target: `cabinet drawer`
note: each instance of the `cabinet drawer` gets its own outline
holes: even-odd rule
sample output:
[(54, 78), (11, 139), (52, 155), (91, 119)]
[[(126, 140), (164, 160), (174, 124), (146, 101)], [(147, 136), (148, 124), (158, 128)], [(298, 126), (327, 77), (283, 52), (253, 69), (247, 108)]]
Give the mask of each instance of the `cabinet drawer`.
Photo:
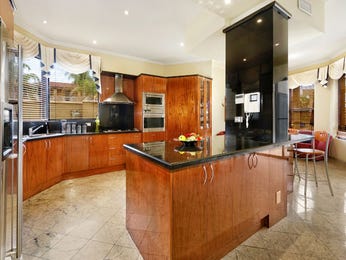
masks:
[(165, 132), (151, 132), (147, 133), (143, 133), (143, 142), (148, 142), (159, 141), (163, 141), (165, 138)]

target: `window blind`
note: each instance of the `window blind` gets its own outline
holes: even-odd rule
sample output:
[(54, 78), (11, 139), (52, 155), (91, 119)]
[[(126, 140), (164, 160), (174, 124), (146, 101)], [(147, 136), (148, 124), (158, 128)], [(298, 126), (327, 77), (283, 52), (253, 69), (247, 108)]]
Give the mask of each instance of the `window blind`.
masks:
[(98, 95), (95, 82), (90, 71), (78, 74), (69, 73), (57, 64), (54, 64), (54, 68), (50, 71), (49, 86), (50, 101), (49, 104), (50, 119), (70, 119), (93, 118), (97, 117), (98, 109)]
[(41, 69), (40, 60), (36, 58), (30, 58), (23, 60), (23, 119), (28, 121), (37, 120), (44, 120), (48, 119), (47, 103), (48, 102), (47, 79), (43, 75)]

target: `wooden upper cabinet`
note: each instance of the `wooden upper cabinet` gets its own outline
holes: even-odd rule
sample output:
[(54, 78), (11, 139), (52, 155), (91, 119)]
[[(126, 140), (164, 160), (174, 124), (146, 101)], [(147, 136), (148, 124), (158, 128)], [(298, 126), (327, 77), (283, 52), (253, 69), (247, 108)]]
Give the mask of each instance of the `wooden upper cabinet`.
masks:
[(138, 81), (137, 81), (141, 86), (142, 91), (145, 92), (162, 93), (166, 93), (166, 90), (167, 78), (143, 74), (138, 77)]
[(113, 94), (115, 90), (115, 81), (114, 76), (113, 76), (110, 74), (103, 74), (105, 73), (101, 74), (101, 80), (102, 92), (100, 95), (100, 102), (104, 101), (107, 98)]
[[(101, 80), (102, 92), (100, 95), (100, 102), (102, 102), (107, 98), (111, 96), (115, 91), (115, 74), (117, 73), (109, 72), (102, 72), (101, 75)], [(122, 84), (123, 88), (123, 92), (130, 100), (134, 101), (135, 99), (135, 81), (133, 76), (127, 75), (123, 75), (123, 79)]]
[(200, 76), (186, 76), (180, 77), (169, 78), (167, 84), (166, 107), (166, 140), (171, 140), (182, 134), (190, 132), (195, 132), (205, 136), (211, 135), (211, 80)]
[(199, 124), (199, 133), (204, 136), (210, 136), (212, 133), (212, 111), (211, 107), (212, 103), (211, 104), (212, 98), (212, 81), (209, 79), (202, 77), (198, 77), (199, 83), (199, 93), (198, 91), (199, 99), (199, 120), (198, 118)]
[(6, 27), (6, 32), (8, 33), (7, 37), (8, 37), (11, 39), (13, 39), (14, 35), (14, 20), (13, 11), (14, 11), (9, 0), (0, 0), (0, 16), (2, 19), (2, 20)]

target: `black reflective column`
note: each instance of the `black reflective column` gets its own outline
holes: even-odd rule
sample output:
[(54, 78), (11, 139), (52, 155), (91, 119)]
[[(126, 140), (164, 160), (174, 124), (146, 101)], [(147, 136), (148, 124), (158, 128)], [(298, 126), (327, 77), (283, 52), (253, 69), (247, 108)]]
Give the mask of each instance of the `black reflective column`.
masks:
[[(291, 15), (275, 2), (273, 2), (238, 22), (225, 29), (226, 37), (226, 121), (225, 123), (226, 135), (230, 135), (230, 144), (238, 142), (249, 142), (254, 141), (265, 144), (275, 142), (287, 140), (288, 116), (288, 88), (287, 84), (288, 64), (288, 26), (287, 21)], [(236, 95), (249, 93), (260, 92), (260, 112), (248, 113), (248, 128), (246, 125), (246, 117), (243, 103), (236, 104), (235, 99)]]

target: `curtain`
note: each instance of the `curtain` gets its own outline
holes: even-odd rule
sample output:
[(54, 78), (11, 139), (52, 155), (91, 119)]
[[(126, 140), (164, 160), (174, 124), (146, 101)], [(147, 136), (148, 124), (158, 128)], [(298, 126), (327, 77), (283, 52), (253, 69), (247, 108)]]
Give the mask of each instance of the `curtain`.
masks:
[(319, 82), (322, 86), (327, 86), (328, 80), (327, 81), (328, 75), (328, 66), (323, 66), (325, 67), (320, 67), (318, 70), (317, 78)]
[(289, 89), (293, 89), (300, 86), (304, 85), (308, 85), (315, 84), (317, 80), (316, 76), (317, 74), (317, 69), (313, 69), (315, 70), (312, 70), (304, 72), (291, 75), (289, 75), (288, 80), (288, 85)]
[(344, 68), (345, 58), (343, 58), (329, 65), (329, 72), (328, 74), (331, 79), (337, 80), (341, 78), (341, 77), (345, 72)]
[(98, 93), (101, 93), (100, 75), (101, 67), (101, 58), (98, 56), (96, 56), (63, 50), (49, 47), (43, 45), (31, 39), (20, 33), (15, 31), (15, 42), (23, 47), (23, 54), (24, 58), (38, 57), (41, 61), (42, 70), (44, 71), (45, 76), (49, 77), (50, 73), (50, 69), (53, 68), (54, 64), (55, 63), (59, 64), (62, 68), (68, 72), (75, 74), (79, 74), (87, 71), (92, 70), (93, 75), (96, 85)]
[(39, 55), (39, 43), (36, 41), (31, 39), (20, 33), (16, 31), (14, 31), (14, 40), (15, 44), (23, 46), (22, 47), (23, 53), (23, 57), (24, 59), (31, 58), (35, 57)]

